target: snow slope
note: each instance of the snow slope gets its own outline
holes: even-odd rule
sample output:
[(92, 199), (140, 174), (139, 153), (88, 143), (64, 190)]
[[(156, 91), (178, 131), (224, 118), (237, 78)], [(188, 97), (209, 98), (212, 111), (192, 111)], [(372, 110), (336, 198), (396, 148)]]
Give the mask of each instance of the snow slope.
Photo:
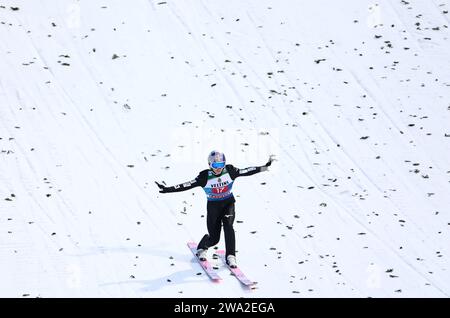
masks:
[[(450, 297), (450, 77), (449, 4), (447, 0), (393, 1), (195, 0), (173, 1), (1, 0), (0, 11), (0, 297)], [(154, 180), (172, 185), (190, 180), (207, 167), (206, 158), (211, 149), (224, 150), (230, 163), (240, 167), (264, 164), (272, 153), (279, 159), (268, 172), (238, 179), (235, 186), (237, 257), (240, 267), (260, 286), (251, 292), (242, 287), (216, 259), (223, 282), (212, 284), (195, 261), (185, 242), (200, 240), (206, 230), (206, 200), (200, 188), (177, 194), (159, 194)]]

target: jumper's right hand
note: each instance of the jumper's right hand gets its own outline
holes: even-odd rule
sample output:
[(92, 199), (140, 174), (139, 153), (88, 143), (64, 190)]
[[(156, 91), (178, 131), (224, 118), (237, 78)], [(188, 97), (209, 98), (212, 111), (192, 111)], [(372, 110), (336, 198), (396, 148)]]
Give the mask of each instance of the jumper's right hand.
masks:
[(160, 189), (159, 193), (165, 193), (169, 192), (167, 190), (168, 188), (163, 185), (158, 183), (158, 182), (155, 181), (155, 182), (159, 188)]

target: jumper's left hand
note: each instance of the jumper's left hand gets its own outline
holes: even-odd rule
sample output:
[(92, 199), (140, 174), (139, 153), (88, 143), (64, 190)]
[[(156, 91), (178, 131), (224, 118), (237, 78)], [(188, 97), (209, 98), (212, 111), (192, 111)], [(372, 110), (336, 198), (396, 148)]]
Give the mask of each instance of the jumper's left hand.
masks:
[(275, 158), (274, 160), (274, 155), (272, 155), (269, 157), (269, 161), (264, 165), (267, 167), (271, 166), (272, 162), (276, 160)]

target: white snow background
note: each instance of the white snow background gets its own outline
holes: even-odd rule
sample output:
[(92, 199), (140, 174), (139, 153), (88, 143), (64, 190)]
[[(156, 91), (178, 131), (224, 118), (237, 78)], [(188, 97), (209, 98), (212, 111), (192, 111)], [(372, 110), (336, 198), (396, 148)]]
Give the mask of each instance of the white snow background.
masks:
[[(0, 0), (0, 297), (450, 297), (450, 79), (449, 2), (445, 0), (344, 1), (244, 0), (24, 1)], [(207, 154), (214, 149), (225, 152), (228, 162), (240, 168), (264, 164), (272, 153), (278, 158), (269, 171), (240, 179), (235, 182), (237, 259), (241, 269), (259, 285), (255, 290), (244, 289), (209, 249), (209, 257), (224, 280), (217, 285), (208, 279), (186, 245), (186, 241), (199, 241), (206, 232), (206, 198), (201, 188), (174, 194), (159, 194), (154, 180), (172, 185), (191, 180), (207, 166)], [(223, 236), (218, 247), (224, 248)]]

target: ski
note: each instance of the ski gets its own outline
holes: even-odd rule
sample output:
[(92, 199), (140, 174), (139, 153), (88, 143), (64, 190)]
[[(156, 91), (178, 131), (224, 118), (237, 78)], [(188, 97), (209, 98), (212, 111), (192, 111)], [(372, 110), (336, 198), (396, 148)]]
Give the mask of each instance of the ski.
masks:
[(196, 260), (197, 260), (205, 272), (212, 281), (216, 282), (220, 282), (221, 278), (213, 269), (211, 265), (207, 260), (205, 261), (201, 261), (198, 257), (196, 253), (197, 253), (197, 243), (191, 242), (186, 243), (194, 255)]
[(222, 260), (233, 274), (240, 282), (242, 284), (248, 287), (253, 288), (257, 283), (258, 282), (254, 282), (247, 278), (245, 274), (243, 273), (239, 267), (235, 268), (230, 268), (226, 262), (225, 255), (225, 251), (223, 250), (219, 250), (215, 252), (217, 253), (215, 254), (219, 255)]

